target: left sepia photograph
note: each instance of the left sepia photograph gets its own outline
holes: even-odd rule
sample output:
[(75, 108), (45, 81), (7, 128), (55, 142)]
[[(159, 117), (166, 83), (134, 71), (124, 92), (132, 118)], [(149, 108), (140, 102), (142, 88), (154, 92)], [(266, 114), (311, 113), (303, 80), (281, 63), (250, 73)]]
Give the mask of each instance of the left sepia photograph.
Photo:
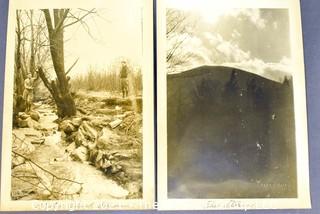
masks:
[(15, 0), (9, 2), (9, 10), (7, 44), (3, 122), (1, 184), (1, 210), (41, 211), (50, 210), (95, 210), (118, 209), (149, 209), (153, 207), (154, 197), (153, 94), (152, 3), (143, 0), (97, 1), (93, 2), (85, 1), (52, 2)]

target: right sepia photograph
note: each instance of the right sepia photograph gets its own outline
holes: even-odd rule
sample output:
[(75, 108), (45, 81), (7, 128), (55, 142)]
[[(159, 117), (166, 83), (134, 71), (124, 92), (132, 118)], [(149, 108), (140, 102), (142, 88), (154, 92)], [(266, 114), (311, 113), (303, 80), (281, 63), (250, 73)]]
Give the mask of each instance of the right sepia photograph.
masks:
[[(306, 125), (303, 56), (299, 49), (301, 33), (296, 31), (300, 26), (295, 17), (298, 1), (289, 1), (279, 6), (273, 6), (271, 1), (266, 1), (261, 5), (250, 4), (246, 0), (231, 6), (213, 1), (193, 1), (183, 2), (176, 0), (170, 0), (160, 7), (158, 22), (160, 29), (158, 35), (160, 39), (158, 58), (163, 58), (158, 67), (158, 85), (160, 118), (167, 118), (159, 126), (159, 159), (165, 160), (166, 167), (161, 160), (159, 164), (160, 173), (165, 171), (166, 178), (159, 178), (159, 197), (164, 209), (176, 209), (182, 199), (187, 199), (191, 202), (197, 202), (194, 207), (206, 209), (229, 209), (277, 207), (281, 200), (280, 207), (305, 206), (307, 199), (300, 205), (290, 204), (290, 199), (298, 199), (308, 192), (308, 174)], [(269, 198), (274, 202), (267, 204)], [(170, 200), (176, 202), (173, 206)]]
[(167, 62), (168, 69), (167, 80), (168, 183), (169, 198), (208, 198), (217, 197), (221, 198), (240, 197), (296, 197), (296, 154), (292, 78), (290, 67), (291, 60), (288, 9), (237, 9), (221, 11), (215, 14), (209, 12), (203, 15), (176, 9), (168, 9), (166, 14), (168, 39)]

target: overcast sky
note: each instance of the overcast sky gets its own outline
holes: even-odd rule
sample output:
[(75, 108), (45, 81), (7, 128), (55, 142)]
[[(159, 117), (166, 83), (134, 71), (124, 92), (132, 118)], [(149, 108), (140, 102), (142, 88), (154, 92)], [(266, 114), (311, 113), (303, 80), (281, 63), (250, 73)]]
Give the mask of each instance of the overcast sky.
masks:
[[(289, 66), (291, 57), (289, 27), (289, 17), (288, 10), (284, 9), (260, 9), (246, 8), (242, 9), (223, 8), (219, 8), (219, 6), (210, 4), (210, 1), (202, 0), (198, 1), (192, 0), (186, 1), (188, 4), (181, 4), (181, 1), (175, 0), (169, 0), (166, 7), (182, 11), (187, 15), (188, 22), (192, 23), (188, 29), (188, 37), (183, 44), (181, 49), (186, 53), (191, 52), (194, 56), (186, 64), (176, 69), (181, 71), (202, 65), (234, 65), (258, 74), (279, 71), (290, 72)], [(183, 37), (186, 35), (176, 35)]]
[[(86, 21), (90, 28), (91, 37), (82, 26), (78, 24), (65, 29), (65, 38), (66, 40), (65, 47), (66, 69), (79, 57), (79, 61), (73, 69), (71, 75), (77, 75), (87, 71), (89, 66), (92, 66), (98, 69), (102, 69), (106, 68), (111, 64), (123, 57), (128, 59), (137, 65), (141, 65), (142, 55), (142, 8), (139, 0), (108, 0), (108, 8), (97, 8), (99, 16), (95, 15), (87, 18)], [(76, 11), (77, 9), (72, 10)]]

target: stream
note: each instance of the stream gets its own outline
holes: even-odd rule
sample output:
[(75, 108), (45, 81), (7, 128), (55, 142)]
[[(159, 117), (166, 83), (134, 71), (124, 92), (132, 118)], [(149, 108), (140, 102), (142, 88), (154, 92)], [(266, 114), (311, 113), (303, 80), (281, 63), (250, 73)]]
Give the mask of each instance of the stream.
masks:
[[(87, 162), (82, 162), (74, 161), (70, 158), (67, 145), (62, 141), (61, 137), (62, 133), (58, 129), (58, 124), (54, 121), (58, 119), (53, 107), (47, 104), (35, 103), (35, 108), (40, 114), (40, 120), (38, 121), (41, 128), (40, 131), (29, 128), (17, 128), (12, 131), (17, 136), (26, 140), (29, 140), (35, 137), (39, 138), (40, 137), (44, 140), (43, 143), (38, 144), (34, 144), (34, 149), (28, 156), (32, 161), (38, 164), (45, 169), (60, 177), (71, 179), (82, 184), (81, 191), (77, 194), (72, 196), (72, 199), (86, 200), (101, 199), (125, 199), (129, 192), (114, 181), (106, 176), (103, 172), (98, 170)], [(39, 193), (41, 199), (45, 199), (45, 191), (36, 191), (33, 185), (27, 185), (19, 180), (12, 178), (12, 194), (20, 200), (39, 200)], [(20, 166), (16, 167), (11, 171), (14, 173), (25, 170), (28, 171), (28, 164), (26, 163)], [(66, 183), (60, 182), (61, 183), (53, 184), (65, 189), (80, 188), (73, 185), (64, 186)], [(20, 197), (15, 196), (20, 194)]]

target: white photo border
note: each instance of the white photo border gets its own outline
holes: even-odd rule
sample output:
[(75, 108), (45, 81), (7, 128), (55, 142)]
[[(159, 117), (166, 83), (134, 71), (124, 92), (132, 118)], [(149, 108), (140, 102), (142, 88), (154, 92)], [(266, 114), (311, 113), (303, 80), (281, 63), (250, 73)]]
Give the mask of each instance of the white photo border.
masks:
[[(217, 7), (240, 8), (268, 8), (272, 9), (281, 8), (289, 10), (291, 49), (293, 66), (292, 64), (293, 73), (294, 99), (296, 139), (297, 175), (298, 194), (297, 198), (277, 198), (263, 199), (259, 198), (245, 199), (232, 198), (228, 199), (168, 199), (167, 153), (167, 94), (166, 71), (166, 4), (169, 0), (157, 1), (157, 93), (158, 125), (157, 129), (158, 135), (158, 206), (159, 210), (236, 210), (259, 209), (311, 209), (309, 179), (307, 118), (306, 101), (305, 72), (304, 65), (303, 45), (301, 21), (300, 4), (299, 0), (226, 0), (222, 1), (216, 0), (212, 0)], [(181, 0), (181, 4), (183, 5), (183, 0)]]
[(35, 0), (10, 0), (9, 4), (8, 19), (7, 38), (6, 61), (3, 116), (3, 125), (1, 167), (1, 199), (0, 210), (11, 211), (44, 211), (67, 210), (126, 210), (153, 209), (155, 197), (154, 144), (154, 95), (153, 91), (154, 87), (153, 56), (153, 2), (148, 0), (141, 0), (143, 7), (143, 59), (142, 63), (143, 79), (143, 199), (113, 200), (83, 200), (79, 201), (75, 200), (62, 200), (17, 201), (11, 200), (10, 194), (11, 184), (11, 144), (12, 122), (13, 84), (14, 72), (13, 74), (14, 62), (15, 28), (15, 11), (18, 9), (32, 9), (55, 8), (77, 8), (81, 7), (86, 8), (104, 8), (108, 7), (108, 1), (102, 0), (97, 0), (93, 1), (89, 0), (57, 0), (53, 1)]

